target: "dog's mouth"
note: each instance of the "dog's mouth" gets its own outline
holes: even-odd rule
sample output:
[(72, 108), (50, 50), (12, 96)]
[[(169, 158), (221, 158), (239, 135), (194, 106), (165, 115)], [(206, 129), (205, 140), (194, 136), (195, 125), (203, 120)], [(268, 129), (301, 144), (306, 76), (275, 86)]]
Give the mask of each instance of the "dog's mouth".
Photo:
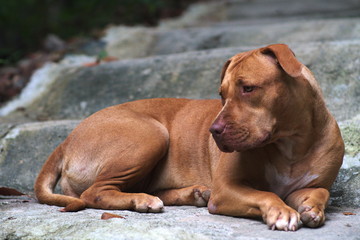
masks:
[(227, 145), (225, 145), (221, 143), (218, 143), (215, 139), (215, 141), (217, 145), (220, 150), (220, 151), (230, 153), (235, 151), (235, 150), (234, 148)]
[(264, 134), (262, 138), (258, 138), (255, 140), (251, 140), (250, 134), (248, 131), (247, 134), (239, 138), (234, 137), (235, 135), (228, 134), (222, 133), (221, 136), (213, 134), (213, 137), (219, 149), (223, 152), (228, 152), (228, 153), (236, 151), (239, 152), (248, 150), (265, 146), (271, 142), (271, 134), (269, 133)]

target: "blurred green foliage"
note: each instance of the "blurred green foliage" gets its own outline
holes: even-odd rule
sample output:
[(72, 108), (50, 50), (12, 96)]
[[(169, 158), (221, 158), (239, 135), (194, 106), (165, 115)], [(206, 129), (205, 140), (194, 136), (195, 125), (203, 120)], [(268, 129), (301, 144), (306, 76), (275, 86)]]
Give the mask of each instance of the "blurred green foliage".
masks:
[(51, 33), (57, 35), (63, 39), (68, 39), (71, 37), (89, 35), (92, 30), (104, 28), (108, 24), (119, 24), (134, 25), (138, 24), (147, 25), (156, 25), (160, 18), (172, 17), (180, 14), (188, 4), (197, 0), (0, 0), (0, 65), (13, 63), (28, 53), (41, 47), (41, 43), (47, 35)]

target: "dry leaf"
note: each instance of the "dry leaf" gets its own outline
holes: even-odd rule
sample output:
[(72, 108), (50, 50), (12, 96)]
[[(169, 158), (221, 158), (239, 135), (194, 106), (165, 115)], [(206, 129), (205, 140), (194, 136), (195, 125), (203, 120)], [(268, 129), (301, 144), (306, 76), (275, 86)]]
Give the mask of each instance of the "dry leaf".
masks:
[(355, 213), (349, 212), (343, 212), (343, 214), (347, 216), (350, 215), (357, 215)]
[(84, 63), (83, 66), (86, 67), (91, 67), (99, 65), (99, 62), (91, 62), (89, 63)]
[(105, 62), (118, 61), (119, 59), (115, 57), (109, 56), (102, 58), (101, 61)]
[(15, 189), (4, 187), (0, 187), (0, 195), (7, 196), (19, 196), (26, 195), (22, 193)]
[(125, 219), (125, 217), (118, 215), (110, 213), (104, 212), (101, 217), (102, 220), (105, 220), (113, 218), (121, 218)]

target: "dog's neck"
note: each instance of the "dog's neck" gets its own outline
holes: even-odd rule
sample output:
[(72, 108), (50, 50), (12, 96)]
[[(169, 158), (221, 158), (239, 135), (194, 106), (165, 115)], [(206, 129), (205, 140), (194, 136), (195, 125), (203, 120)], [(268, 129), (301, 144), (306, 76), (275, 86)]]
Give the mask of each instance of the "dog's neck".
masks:
[(320, 88), (309, 70), (305, 66), (303, 70), (303, 80), (308, 81), (311, 91), (311, 101), (307, 112), (303, 112), (297, 116), (297, 120), (298, 124), (291, 133), (290, 131), (285, 137), (279, 138), (275, 143), (277, 147), (286, 160), (292, 163), (302, 160), (316, 145), (321, 144), (322, 138), (323, 140), (335, 121), (327, 109), (324, 102)]

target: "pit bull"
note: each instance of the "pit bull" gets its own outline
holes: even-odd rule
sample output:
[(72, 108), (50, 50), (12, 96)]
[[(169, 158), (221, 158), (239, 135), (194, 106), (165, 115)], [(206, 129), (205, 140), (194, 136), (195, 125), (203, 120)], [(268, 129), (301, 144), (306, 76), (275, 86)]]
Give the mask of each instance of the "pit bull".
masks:
[[(38, 202), (65, 207), (60, 211), (76, 211), (86, 208), (133, 210), (140, 212), (162, 212), (165, 205), (193, 205), (201, 207), (208, 206), (209, 213), (252, 218), (261, 218), (272, 229), (296, 231), (300, 226), (317, 227), (325, 222), (324, 210), (329, 198), (329, 189), (337, 176), (344, 154), (344, 145), (337, 123), (326, 107), (318, 84), (309, 69), (299, 62), (286, 44), (275, 44), (258, 49), (238, 54), (229, 59), (223, 67), (219, 92), (222, 100), (154, 99), (140, 100), (109, 107), (95, 113), (80, 123), (64, 141), (54, 151), (45, 163), (35, 183), (35, 191)], [(54, 187), (59, 179), (64, 195), (53, 193)]]

